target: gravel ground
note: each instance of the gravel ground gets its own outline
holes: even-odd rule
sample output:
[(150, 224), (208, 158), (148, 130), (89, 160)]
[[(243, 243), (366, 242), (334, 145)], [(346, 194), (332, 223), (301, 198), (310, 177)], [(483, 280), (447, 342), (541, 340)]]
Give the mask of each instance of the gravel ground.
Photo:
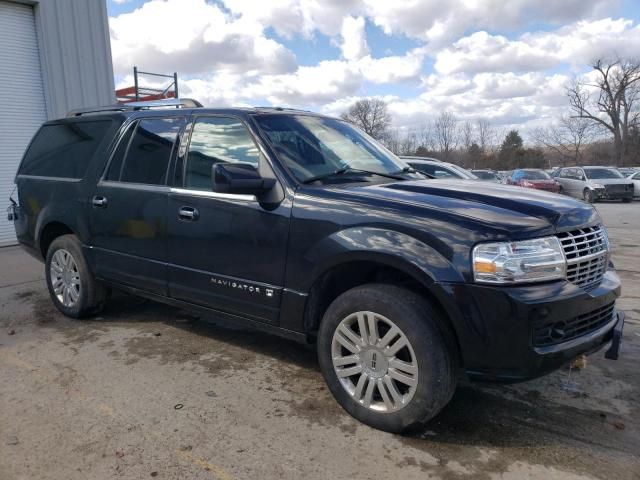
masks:
[(602, 351), (590, 357), (585, 370), (562, 370), (541, 379), (512, 386), (462, 383), (450, 405), (424, 431), (412, 436), (399, 436), (376, 431), (356, 422), (339, 408), (324, 385), (312, 348), (263, 334), (193, 317), (182, 311), (130, 296), (116, 296), (99, 318), (78, 322), (60, 316), (50, 303), (42, 276), (42, 266), (16, 248), (0, 249), (0, 423), (0, 479), (101, 479), (105, 478), (214, 479), (366, 479), (390, 476), (412, 479), (563, 478), (640, 479), (640, 263), (640, 204), (597, 204), (606, 222), (614, 248), (614, 260), (624, 281), (624, 295), (618, 305), (628, 313), (621, 358), (618, 362), (604, 360)]

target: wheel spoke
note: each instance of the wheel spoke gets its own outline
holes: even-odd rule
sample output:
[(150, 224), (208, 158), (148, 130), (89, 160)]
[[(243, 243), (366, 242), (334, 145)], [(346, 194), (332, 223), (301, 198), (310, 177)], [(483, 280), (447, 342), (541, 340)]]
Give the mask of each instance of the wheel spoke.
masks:
[(391, 394), (394, 405), (397, 405), (402, 402), (402, 396), (396, 387), (389, 375), (384, 376), (384, 382), (386, 387)]
[(384, 403), (386, 407), (389, 411), (393, 410), (393, 402), (390, 397), (383, 379), (381, 379), (381, 378), (377, 380), (377, 386)]
[(366, 391), (364, 397), (363, 401), (363, 405), (368, 408), (369, 406), (370, 408), (371, 402), (373, 397), (374, 389), (376, 385), (375, 381), (372, 379), (368, 379), (368, 383)]
[(334, 367), (339, 367), (356, 363), (360, 362), (359, 361), (359, 357), (356, 355), (349, 355), (345, 356), (339, 357), (334, 357), (333, 359), (333, 363)]
[(394, 326), (384, 335), (384, 337), (380, 340), (379, 345), (379, 347), (384, 349), (384, 348), (388, 346), (391, 341), (398, 335), (400, 334), (400, 332), (398, 328)]
[(76, 302), (77, 301), (79, 297), (79, 293), (73, 285), (69, 287), (69, 295), (72, 302)]
[(415, 375), (417, 372), (417, 367), (410, 363), (406, 362), (394, 357), (389, 360), (389, 367), (400, 371), (410, 375)]
[(354, 396), (355, 400), (359, 402), (361, 400), (363, 393), (363, 391), (368, 379), (367, 375), (363, 373), (362, 372), (355, 387)]
[(357, 314), (357, 318), (360, 335), (362, 341), (364, 346), (369, 343), (369, 335), (367, 329), (367, 325), (366, 318), (367, 314), (365, 312), (361, 312)]
[(335, 340), (341, 345), (352, 353), (354, 353), (354, 354), (359, 352), (359, 347), (354, 344), (339, 331), (340, 332), (336, 332), (335, 336)]
[(62, 302), (64, 306), (68, 306), (69, 304), (69, 290), (67, 286), (65, 284), (62, 291), (63, 299), (63, 301)]
[(343, 324), (342, 324), (339, 331), (355, 345), (360, 346), (364, 345), (364, 343), (363, 339), (353, 332), (347, 325)]
[(407, 345), (407, 341), (405, 337), (404, 336), (400, 336), (400, 338), (392, 345), (388, 346), (385, 350), (385, 354), (388, 356), (395, 356), (397, 352)]
[(374, 315), (368, 313), (367, 317), (368, 323), (369, 343), (372, 345), (376, 345), (380, 338), (379, 337), (378, 324), (376, 319)]
[(338, 376), (338, 377), (342, 378), (352, 376), (354, 375), (362, 372), (362, 366), (360, 365), (354, 365), (356, 366), (345, 368), (337, 369), (336, 372)]
[(409, 386), (417, 386), (417, 380), (415, 377), (409, 376), (394, 369), (395, 368), (389, 368), (388, 375), (395, 380), (405, 384)]
[(61, 277), (56, 277), (52, 282), (52, 287), (55, 293), (60, 293), (60, 288), (64, 285), (63, 281)]

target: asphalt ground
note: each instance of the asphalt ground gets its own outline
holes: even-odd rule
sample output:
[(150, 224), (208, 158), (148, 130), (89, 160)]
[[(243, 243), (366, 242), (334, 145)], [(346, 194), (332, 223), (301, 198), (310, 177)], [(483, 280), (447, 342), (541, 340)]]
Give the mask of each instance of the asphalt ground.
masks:
[(619, 361), (604, 360), (602, 351), (590, 357), (584, 370), (563, 369), (543, 378), (516, 385), (462, 383), (446, 409), (422, 431), (409, 437), (379, 432), (355, 421), (338, 406), (324, 385), (313, 349), (263, 333), (236, 328), (212, 319), (199, 319), (186, 312), (127, 295), (116, 295), (99, 318), (78, 322), (61, 316), (50, 303), (44, 282), (42, 265), (14, 247), (0, 249), (0, 479), (143, 479), (357, 479), (390, 478), (414, 479), (563, 478), (640, 479), (640, 229), (640, 204), (597, 204), (609, 230), (614, 259), (624, 286), (619, 306), (628, 313)]

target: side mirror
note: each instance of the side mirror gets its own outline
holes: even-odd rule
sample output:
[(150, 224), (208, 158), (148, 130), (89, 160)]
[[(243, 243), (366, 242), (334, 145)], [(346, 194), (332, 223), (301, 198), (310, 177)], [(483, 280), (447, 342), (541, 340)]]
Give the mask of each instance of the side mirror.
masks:
[(275, 184), (275, 179), (261, 177), (256, 167), (250, 164), (242, 163), (217, 163), (212, 166), (212, 189), (214, 192), (231, 194), (242, 194), (259, 196), (271, 190)]

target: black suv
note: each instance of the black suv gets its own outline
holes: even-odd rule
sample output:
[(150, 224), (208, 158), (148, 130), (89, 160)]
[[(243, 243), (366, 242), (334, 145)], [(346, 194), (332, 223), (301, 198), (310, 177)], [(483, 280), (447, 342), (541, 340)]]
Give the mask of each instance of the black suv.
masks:
[(10, 214), (22, 247), (46, 262), (46, 278), (53, 303), (63, 314), (76, 318), (92, 315), (103, 305), (112, 287), (173, 305), (196, 310), (305, 342), (316, 342), (320, 368), (334, 397), (351, 415), (376, 428), (398, 432), (433, 418), (448, 402), (462, 373), (473, 379), (519, 381), (542, 375), (580, 354), (593, 352), (611, 342), (608, 356), (616, 357), (624, 317), (614, 309), (621, 285), (610, 261), (608, 235), (596, 210), (584, 202), (548, 193), (474, 181), (433, 181), (416, 172), (361, 131), (341, 120), (307, 112), (276, 108), (154, 108), (139, 105), (77, 113), (44, 124), (33, 139), (16, 174), (17, 199)]

